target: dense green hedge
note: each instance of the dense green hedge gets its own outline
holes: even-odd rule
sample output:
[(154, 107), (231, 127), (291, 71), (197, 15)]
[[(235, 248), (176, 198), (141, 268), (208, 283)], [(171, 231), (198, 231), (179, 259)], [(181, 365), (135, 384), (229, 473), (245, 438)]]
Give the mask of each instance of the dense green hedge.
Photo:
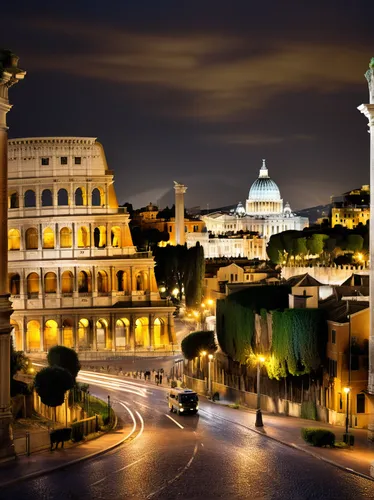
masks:
[(335, 444), (335, 437), (334, 433), (330, 431), (325, 429), (315, 428), (302, 428), (301, 431), (302, 438), (307, 442), (317, 447), (329, 446), (333, 447)]
[(278, 379), (285, 376), (288, 372), (293, 375), (302, 375), (316, 370), (320, 367), (325, 355), (325, 347), (327, 328), (325, 316), (325, 311), (320, 309), (287, 309), (283, 311), (274, 311), (272, 315), (273, 319), (273, 323), (271, 357), (271, 361), (266, 364), (269, 377)]
[(192, 333), (188, 335), (183, 339), (181, 343), (181, 347), (183, 354), (186, 359), (193, 359), (199, 356), (202, 351), (206, 351), (208, 354), (216, 351), (217, 347), (215, 343), (213, 331), (198, 331)]
[(217, 301), (216, 316), (217, 320), (216, 328), (218, 341), (222, 350), (232, 359), (245, 364), (247, 356), (251, 353), (252, 345), (254, 330), (254, 312), (249, 308), (237, 303), (232, 300), (225, 299)]
[(283, 309), (288, 307), (288, 297), (291, 292), (291, 287), (287, 285), (272, 285), (264, 286), (258, 285), (260, 286), (252, 286), (244, 290), (231, 294), (224, 300), (236, 303), (249, 308), (253, 311), (260, 313), (262, 309), (269, 311), (279, 309)]

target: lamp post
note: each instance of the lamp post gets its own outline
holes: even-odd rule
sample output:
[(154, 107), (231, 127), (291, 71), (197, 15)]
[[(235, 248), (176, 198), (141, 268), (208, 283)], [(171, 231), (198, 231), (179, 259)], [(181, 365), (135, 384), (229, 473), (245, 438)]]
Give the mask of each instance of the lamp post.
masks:
[(209, 354), (208, 357), (208, 396), (210, 399), (212, 394), (211, 383), (211, 363), (213, 359), (213, 354)]
[(258, 427), (263, 427), (263, 424), (261, 408), (261, 401), (260, 380), (260, 376), (261, 366), (265, 361), (265, 357), (263, 356), (258, 356), (257, 361), (257, 402), (256, 417), (255, 426)]
[(205, 350), (203, 351), (201, 351), (200, 356), (201, 354), (200, 363), (200, 370), (202, 374), (203, 378), (204, 382), (205, 381), (204, 370), (204, 363), (201, 359), (201, 358), (204, 359), (207, 353)]
[[(344, 387), (344, 389), (343, 389), (346, 394), (346, 417), (345, 421), (346, 427), (346, 435), (348, 435), (349, 431), (349, 399), (350, 387)], [(347, 436), (347, 440), (348, 442), (348, 438)]]

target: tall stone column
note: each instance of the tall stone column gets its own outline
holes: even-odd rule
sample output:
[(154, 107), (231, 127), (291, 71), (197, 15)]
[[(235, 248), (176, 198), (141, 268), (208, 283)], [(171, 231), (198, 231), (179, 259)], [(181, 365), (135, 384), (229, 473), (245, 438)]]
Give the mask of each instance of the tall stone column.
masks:
[[(373, 214), (374, 204), (374, 58), (372, 58), (365, 76), (368, 82), (369, 88), (369, 104), (361, 104), (358, 108), (367, 118), (369, 123), (370, 145), (370, 205), (371, 209), (370, 226), (370, 299), (370, 327), (369, 350), (369, 363), (368, 386), (368, 392), (374, 395), (374, 309), (374, 245), (373, 241), (374, 235), (374, 218)], [(374, 418), (372, 414), (371, 421), (368, 426), (369, 438), (374, 440)]]
[(187, 187), (174, 181), (175, 197), (175, 220), (176, 240), (176, 244), (185, 245), (184, 215), (184, 194), (187, 189)]
[(7, 149), (8, 139), (6, 117), (12, 106), (8, 103), (8, 89), (24, 77), (26, 73), (18, 68), (18, 57), (8, 50), (0, 49), (0, 460), (14, 457), (14, 449), (11, 432), (11, 425), (12, 417), (10, 401), (10, 345), (11, 339), (10, 334), (11, 330), (10, 319), (12, 312), (11, 302), (9, 301), (8, 278), (8, 261), (7, 236), (8, 228), (7, 224), (8, 216), (8, 160)]

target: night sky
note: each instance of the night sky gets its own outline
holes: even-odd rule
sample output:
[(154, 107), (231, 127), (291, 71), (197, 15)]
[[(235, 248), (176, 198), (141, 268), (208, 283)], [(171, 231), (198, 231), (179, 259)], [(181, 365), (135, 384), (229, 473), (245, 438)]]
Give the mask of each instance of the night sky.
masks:
[(21, 0), (2, 4), (0, 46), (11, 49), (20, 56), (20, 66), (28, 71), (26, 79), (11, 91), (11, 101), (14, 106), (8, 117), (10, 137), (71, 136), (95, 136), (104, 146), (110, 168), (114, 170), (119, 203), (130, 202), (137, 208), (151, 202), (163, 205), (172, 203), (173, 180), (187, 184), (186, 205), (212, 208), (246, 201), (249, 188), (257, 177), (262, 158), (266, 158), (270, 176), (277, 182), (284, 200), (290, 202), (293, 210), (329, 202), (329, 197), (369, 183), (369, 138), (366, 118), (357, 110), (357, 106), (368, 101), (368, 89), (364, 74), (374, 53), (374, 0), (279, 1), (175, 0), (59, 1)]

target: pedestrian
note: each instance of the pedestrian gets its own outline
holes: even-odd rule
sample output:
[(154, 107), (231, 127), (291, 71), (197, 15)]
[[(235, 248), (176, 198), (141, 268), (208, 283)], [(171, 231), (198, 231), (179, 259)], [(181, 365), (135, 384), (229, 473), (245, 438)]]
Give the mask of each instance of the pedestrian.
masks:
[(159, 384), (159, 376), (157, 373), (155, 376), (155, 380), (158, 387)]
[(160, 386), (162, 383), (162, 379), (163, 377), (162, 372), (160, 372), (159, 376), (159, 380)]

